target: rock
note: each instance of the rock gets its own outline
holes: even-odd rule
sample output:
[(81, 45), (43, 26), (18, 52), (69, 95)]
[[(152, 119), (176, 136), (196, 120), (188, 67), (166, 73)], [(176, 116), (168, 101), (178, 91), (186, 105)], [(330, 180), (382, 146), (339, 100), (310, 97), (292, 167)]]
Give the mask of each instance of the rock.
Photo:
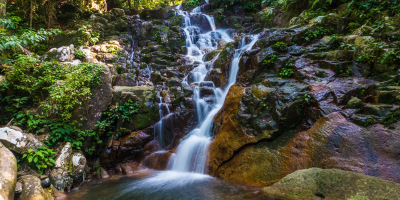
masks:
[(87, 161), (84, 155), (80, 152), (75, 152), (77, 153), (73, 153), (70, 159), (70, 163), (73, 163), (71, 164), (70, 165), (70, 174), (69, 174), (74, 180), (75, 181), (79, 182), (79, 181), (83, 180), (84, 171), (86, 166)]
[(49, 178), (47, 177), (43, 178), (41, 181), (41, 185), (43, 188), (47, 188), (50, 187), (51, 183)]
[(152, 139), (152, 137), (141, 131), (136, 131), (138, 132), (133, 132), (127, 136), (123, 137), (120, 141), (120, 145), (121, 145), (123, 149), (121, 150), (126, 150), (128, 151), (134, 149), (140, 149), (148, 142)]
[(366, 25), (363, 25), (360, 27), (352, 33), (352, 35), (365, 36), (370, 35), (372, 33), (373, 29), (373, 28)]
[(348, 103), (347, 102), (347, 107), (350, 108), (361, 108), (363, 106), (363, 102), (359, 99), (356, 97), (352, 97)]
[(343, 20), (338, 14), (334, 13), (330, 13), (327, 15), (323, 16), (319, 16), (309, 21), (309, 24), (315, 25), (332, 26), (336, 26), (339, 32), (340, 32), (346, 28), (346, 27)]
[[(15, 157), (13, 153), (9, 150), (1, 143), (0, 144), (0, 195), (0, 199), (9, 200), (15, 199), (14, 198), (14, 193), (16, 189), (17, 175), (17, 162)], [(0, 135), (2, 134), (1, 132)]]
[(74, 56), (75, 49), (73, 44), (69, 45), (71, 46), (65, 46), (58, 48), (54, 48), (50, 49), (48, 53), (45, 56), (45, 60), (57, 59), (62, 62), (71, 61), (73, 60)]
[(127, 175), (131, 175), (134, 174), (135, 171), (138, 167), (138, 163), (126, 162), (128, 163), (125, 163), (121, 164), (121, 166), (123, 173)]
[(371, 43), (373, 43), (375, 41), (373, 37), (369, 36), (364, 36), (352, 35), (348, 35), (343, 37), (343, 42), (347, 44), (353, 44), (357, 47), (364, 47)]
[(375, 96), (374, 97), (374, 103), (394, 104), (400, 105), (400, 86), (383, 86), (385, 87), (380, 87), (376, 92)]
[(100, 167), (99, 170), (100, 177), (103, 179), (107, 179), (111, 177), (110, 176), (106, 170)]
[(68, 199), (68, 195), (65, 193), (60, 191), (52, 185), (51, 184), (50, 188), (53, 194), (54, 198), (54, 200), (66, 200)]
[[(77, 120), (81, 123), (83, 127), (88, 130), (94, 130), (96, 127), (97, 121), (101, 121), (102, 113), (107, 110), (107, 109), (111, 103), (113, 95), (112, 84), (111, 74), (108, 67), (104, 67), (103, 72), (100, 76), (100, 85), (95, 88), (91, 91), (93, 95), (90, 99), (84, 102), (74, 110), (72, 120)], [(85, 106), (89, 104), (91, 106)]]
[(271, 186), (262, 189), (262, 194), (267, 198), (275, 199), (298, 200), (321, 199), (336, 199), (340, 200), (355, 199), (400, 199), (400, 184), (383, 180), (378, 178), (365, 175), (353, 172), (345, 171), (337, 169), (329, 169), (309, 168), (311, 169), (300, 170), (288, 175), (278, 182)]
[(61, 191), (64, 191), (64, 189), (71, 186), (73, 182), (73, 180), (69, 175), (68, 170), (69, 172), (70, 159), (72, 152), (72, 148), (71, 143), (67, 142), (56, 159), (54, 169), (51, 171), (50, 176), (50, 180), (52, 185), (56, 188)]
[(71, 186), (74, 180), (78, 182), (82, 180), (82, 176), (83, 176), (86, 165), (86, 159), (81, 152), (73, 152), (72, 149), (71, 143), (67, 142), (62, 149), (60, 153), (57, 157), (55, 161), (55, 165), (49, 176), (51, 184), (60, 191), (64, 191), (64, 189)]
[(94, 59), (91, 52), (90, 47), (85, 47), (81, 46), (80, 48), (79, 46), (79, 51), (82, 51), (84, 53), (85, 57), (84, 61), (87, 62), (93, 62), (93, 58)]
[(22, 192), (22, 188), (23, 186), (21, 182), (17, 182), (15, 188), (15, 192), (16, 194), (20, 194)]
[(157, 151), (159, 152), (155, 152), (149, 155), (144, 159), (142, 164), (146, 167), (157, 170), (164, 170), (167, 168), (168, 164), (169, 161), (172, 154), (171, 152), (165, 151)]
[(39, 141), (31, 134), (26, 134), (16, 130), (6, 127), (2, 128), (0, 128), (0, 142), (9, 149), (17, 153), (22, 154), (27, 153), (29, 149), (31, 149), (35, 150), (40, 147), (44, 145)]
[(230, 65), (232, 59), (235, 51), (234, 44), (233, 42), (226, 44), (225, 48), (222, 50), (218, 58), (215, 62), (211, 71), (206, 77), (206, 80), (213, 81), (216, 87), (225, 87), (227, 83), (229, 77)]
[(117, 17), (124, 17), (125, 15), (125, 11), (123, 9), (117, 8), (113, 8), (111, 11), (112, 14)]
[(215, 138), (211, 143), (209, 149), (209, 164), (209, 172), (212, 176), (216, 172), (218, 168), (223, 162), (228, 160), (233, 156), (234, 152), (246, 143), (251, 143), (256, 141), (256, 138), (253, 136), (246, 135), (244, 131), (239, 129), (239, 126), (237, 120), (235, 120), (239, 109), (239, 103), (244, 94), (244, 89), (239, 86), (233, 85), (230, 89), (226, 98), (224, 105), (216, 116), (214, 120), (214, 124), (220, 124), (217, 131), (213, 131), (215, 134)]
[[(392, 129), (385, 128), (382, 124), (377, 124), (364, 128), (350, 122), (338, 112), (334, 112), (321, 118), (315, 122), (312, 128), (306, 131), (296, 133), (292, 132), (286, 132), (281, 135), (285, 137), (279, 137), (270, 142), (260, 143), (254, 145), (250, 144), (243, 147), (228, 160), (223, 163), (212, 168), (214, 171), (213, 175), (232, 181), (242, 182), (263, 185), (270, 185), (278, 181), (285, 176), (297, 170), (313, 167), (335, 168), (357, 172), (395, 182), (400, 182), (400, 177), (397, 172), (400, 170), (400, 162), (395, 155), (399, 152), (398, 141), (400, 138), (400, 122), (392, 124)], [(225, 155), (219, 155), (210, 158), (211, 165), (217, 162), (211, 159), (218, 158)], [(231, 136), (227, 135), (226, 141), (230, 141)], [(210, 146), (210, 154), (213, 149), (212, 144)], [(234, 140), (235, 144), (242, 140)]]
[(154, 87), (150, 86), (146, 86), (145, 85), (141, 86), (136, 86), (132, 87), (124, 86), (114, 86), (114, 91), (118, 93), (118, 92), (125, 93), (131, 93), (136, 96), (143, 100), (144, 100), (144, 102), (148, 101), (153, 98), (154, 92)]
[(38, 177), (30, 175), (26, 175), (19, 178), (22, 183), (22, 191), (20, 195), (19, 196), (19, 200), (50, 200), (52, 195), (48, 192), (47, 192), (42, 188), (40, 179)]
[(302, 55), (306, 50), (305, 48), (301, 46), (294, 45), (289, 47), (288, 46), (288, 50), (289, 54), (296, 56)]

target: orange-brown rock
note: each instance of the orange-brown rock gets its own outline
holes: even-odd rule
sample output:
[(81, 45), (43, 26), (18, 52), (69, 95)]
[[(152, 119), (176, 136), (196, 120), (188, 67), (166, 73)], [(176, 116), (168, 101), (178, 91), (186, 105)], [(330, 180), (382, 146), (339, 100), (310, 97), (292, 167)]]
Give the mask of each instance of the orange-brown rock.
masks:
[(167, 168), (168, 164), (169, 161), (172, 154), (171, 152), (165, 151), (157, 152), (155, 152), (146, 157), (143, 161), (142, 164), (146, 167), (153, 169), (160, 170), (164, 170)]
[(215, 159), (226, 158), (225, 154), (232, 151), (222, 151), (231, 146), (230, 142), (233, 138), (228, 135), (236, 135), (240, 133), (234, 131), (218, 132), (227, 136), (220, 138), (216, 134), (216, 141), (212, 143), (210, 152), (210, 168), (216, 171), (211, 171), (213, 175), (218, 176), (231, 181), (244, 182), (261, 185), (270, 185), (278, 181), (285, 176), (299, 169), (305, 169), (313, 167), (328, 168), (336, 168), (365, 174), (396, 182), (400, 182), (400, 177), (398, 173), (400, 169), (400, 161), (397, 156), (400, 152), (400, 143), (398, 142), (400, 138), (400, 123), (394, 124), (392, 129), (387, 129), (383, 125), (377, 124), (368, 128), (360, 127), (346, 120), (344, 116), (337, 111), (317, 120), (311, 129), (296, 134), (290, 133), (285, 133), (271, 142), (267, 142), (259, 143), (254, 145), (250, 143), (242, 146), (239, 152), (236, 152), (232, 158), (223, 162), (211, 160)]
[(246, 134), (245, 131), (240, 128), (237, 115), (239, 108), (240, 101), (243, 96), (245, 91), (242, 87), (234, 85), (230, 89), (226, 98), (224, 105), (217, 115), (214, 120), (215, 128), (214, 127), (215, 134), (215, 138), (210, 145), (209, 150), (208, 162), (209, 166), (209, 173), (212, 175), (217, 175), (218, 169), (223, 163), (232, 158), (236, 151), (245, 145), (255, 143), (261, 139), (269, 136), (268, 134), (255, 136)]

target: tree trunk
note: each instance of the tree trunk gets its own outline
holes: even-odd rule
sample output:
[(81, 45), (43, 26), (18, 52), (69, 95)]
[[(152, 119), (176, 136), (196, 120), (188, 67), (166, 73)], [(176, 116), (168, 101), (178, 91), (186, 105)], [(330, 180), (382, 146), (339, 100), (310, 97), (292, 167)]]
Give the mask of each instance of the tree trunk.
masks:
[(33, 8), (34, 10), (33, 2), (34, 4), (33, 0), (31, 0), (30, 3), (30, 16), (29, 14), (30, 20), (30, 28), (32, 28), (33, 20)]
[(131, 0), (128, 0), (129, 8), (131, 11), (132, 9), (131, 4)]
[(7, 0), (0, 0), (0, 17), (3, 18), (6, 14), (6, 8)]

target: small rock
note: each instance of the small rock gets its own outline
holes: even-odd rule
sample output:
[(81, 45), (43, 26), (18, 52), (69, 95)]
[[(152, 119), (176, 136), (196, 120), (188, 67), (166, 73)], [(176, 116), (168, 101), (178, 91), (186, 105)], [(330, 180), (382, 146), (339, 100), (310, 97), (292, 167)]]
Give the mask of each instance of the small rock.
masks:
[(50, 179), (47, 177), (43, 179), (42, 178), (41, 183), (42, 187), (45, 188), (49, 187), (51, 183), (50, 184)]
[(100, 167), (99, 169), (100, 175), (100, 176), (102, 179), (106, 179), (110, 178), (110, 176), (106, 170)]
[(23, 184), (21, 182), (17, 182), (15, 188), (15, 193), (20, 194), (22, 191)]
[(347, 107), (350, 108), (361, 108), (363, 106), (363, 102), (359, 99), (356, 97), (352, 97), (347, 104)]
[(123, 170), (124, 174), (128, 175), (132, 175), (137, 168), (139, 166), (137, 165), (139, 164), (135, 163), (128, 162), (126, 163), (121, 164), (122, 172)]

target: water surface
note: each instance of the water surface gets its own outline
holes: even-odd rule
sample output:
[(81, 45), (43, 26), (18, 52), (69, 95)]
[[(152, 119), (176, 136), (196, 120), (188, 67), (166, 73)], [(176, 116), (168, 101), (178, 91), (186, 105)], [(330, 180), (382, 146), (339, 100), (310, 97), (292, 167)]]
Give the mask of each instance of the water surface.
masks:
[(99, 181), (95, 181), (84, 184), (81, 188), (70, 195), (68, 199), (79, 200), (229, 200), (255, 200), (262, 199), (257, 195), (260, 188), (234, 184), (223, 181), (204, 174), (192, 173), (185, 173), (173, 171), (165, 171), (152, 174), (147, 177), (140, 175), (129, 177), (120, 177), (116, 179)]

